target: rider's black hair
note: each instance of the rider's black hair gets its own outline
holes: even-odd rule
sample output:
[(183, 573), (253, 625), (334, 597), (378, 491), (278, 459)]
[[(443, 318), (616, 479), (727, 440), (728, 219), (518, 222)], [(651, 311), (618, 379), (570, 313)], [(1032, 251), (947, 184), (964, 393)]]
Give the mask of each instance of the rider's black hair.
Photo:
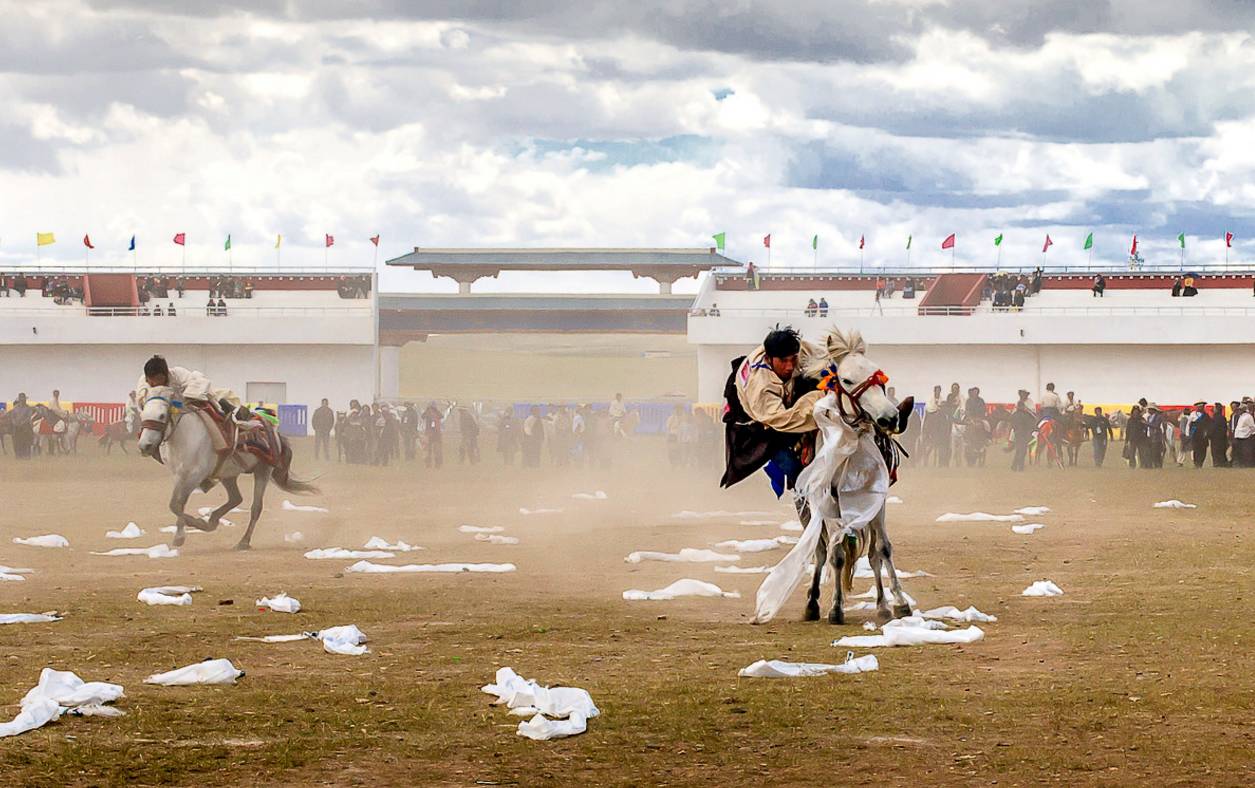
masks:
[(146, 362), (143, 370), (146, 377), (152, 377), (160, 374), (165, 375), (169, 375), (169, 369), (166, 360), (159, 355), (155, 355)]
[(768, 333), (763, 342), (765, 354), (770, 358), (786, 358), (799, 354), (801, 346), (801, 338), (799, 333), (790, 326), (781, 327), (777, 327)]

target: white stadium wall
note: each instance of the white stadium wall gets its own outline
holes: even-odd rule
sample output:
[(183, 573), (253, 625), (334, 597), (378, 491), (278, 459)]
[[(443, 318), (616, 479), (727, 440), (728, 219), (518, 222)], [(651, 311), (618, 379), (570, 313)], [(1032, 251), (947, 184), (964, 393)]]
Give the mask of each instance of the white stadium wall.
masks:
[(20, 390), (35, 400), (46, 400), (53, 389), (59, 389), (65, 401), (123, 402), (139, 377), (145, 359), (157, 352), (173, 364), (203, 371), (217, 387), (231, 388), (245, 398), (249, 382), (286, 384), (286, 403), (316, 407), (323, 396), (329, 399), (333, 407), (344, 408), (350, 399), (371, 400), (375, 384), (374, 347), (369, 345), (257, 344), (223, 345), (134, 344), (122, 345), (0, 345), (0, 400), (12, 400)]

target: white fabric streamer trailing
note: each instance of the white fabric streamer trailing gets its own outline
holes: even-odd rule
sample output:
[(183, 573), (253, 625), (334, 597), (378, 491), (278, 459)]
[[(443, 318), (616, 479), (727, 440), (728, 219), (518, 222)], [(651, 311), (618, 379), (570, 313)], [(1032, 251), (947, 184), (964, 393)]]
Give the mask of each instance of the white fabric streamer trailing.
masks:
[(1012, 532), (1023, 535), (1027, 535), (1045, 527), (1045, 524), (1039, 523), (1029, 523), (1027, 524), (1012, 525), (1011, 528)]
[(516, 566), (511, 563), (496, 564), (492, 563), (454, 563), (432, 564), (385, 565), (362, 560), (346, 568), (345, 572), (358, 573), (503, 573), (516, 571)]
[(391, 558), (395, 557), (394, 552), (377, 550), (354, 550), (342, 548), (324, 548), (307, 551), (304, 555), (305, 558), (313, 560)]
[(274, 597), (265, 597), (256, 600), (256, 606), (260, 609), (267, 609), (277, 612), (295, 614), (301, 610), (301, 605), (298, 599), (288, 596), (286, 593), (282, 592)]
[(737, 676), (760, 678), (787, 678), (820, 676), (833, 673), (852, 674), (875, 671), (880, 667), (876, 655), (867, 655), (855, 658), (852, 652), (847, 652), (846, 660), (840, 665), (817, 663), (793, 663), (781, 660), (760, 660), (740, 670)]
[(329, 509), (322, 507), (307, 505), (300, 505), (294, 504), (289, 500), (285, 499), (282, 503), (282, 509), (288, 511), (312, 512), (323, 513), (328, 513)]
[(474, 535), (476, 540), (493, 544), (506, 545), (515, 545), (521, 543), (517, 537), (505, 536), (497, 534), (481, 534)]
[(646, 591), (635, 589), (624, 591), (622, 595), (623, 599), (631, 601), (651, 601), (670, 600), (680, 597), (690, 596), (705, 597), (740, 598), (739, 592), (726, 592), (716, 585), (698, 580), (685, 578), (674, 582), (664, 588), (654, 591)]
[(21, 702), (21, 712), (9, 723), (0, 723), (0, 738), (17, 735), (40, 727), (58, 719), (65, 713), (82, 716), (122, 716), (126, 712), (103, 705), (124, 697), (123, 688), (119, 685), (102, 682), (85, 682), (71, 671), (59, 671), (44, 667), (37, 685), (28, 692)]
[(104, 552), (92, 552), (92, 555), (116, 557), (123, 556), (144, 556), (155, 559), (160, 558), (171, 558), (178, 557), (179, 551), (164, 544), (160, 544), (147, 548), (117, 548)]
[[(805, 574), (827, 520), (831, 524), (828, 544), (838, 544), (844, 537), (865, 527), (884, 507), (889, 484), (887, 468), (870, 432), (858, 432), (845, 424), (837, 410), (835, 396), (828, 394), (817, 402), (814, 413), (819, 433), (819, 447), (815, 459), (799, 475), (796, 485), (796, 494), (808, 501), (811, 517), (799, 541), (766, 577), (757, 592), (755, 623), (766, 623), (774, 617)], [(838, 491), (839, 508), (831, 493), (834, 483)]]
[(626, 563), (639, 563), (645, 560), (653, 560), (671, 562), (692, 562), (696, 563), (717, 562), (739, 561), (742, 556), (735, 554), (726, 554), (704, 549), (684, 548), (677, 553), (669, 553), (653, 551), (634, 551), (625, 558)]
[(15, 537), (12, 541), (17, 544), (40, 547), (51, 548), (66, 548), (70, 546), (69, 541), (63, 536), (56, 534), (49, 534), (26, 538)]
[(237, 679), (243, 676), (244, 672), (236, 669), (229, 659), (211, 659), (163, 673), (150, 675), (143, 683), (167, 686), (185, 686), (202, 684), (213, 685), (235, 684)]
[(973, 512), (971, 513), (946, 513), (938, 517), (935, 522), (940, 523), (971, 522), (1020, 522), (1024, 520), (1024, 516), (1020, 514), (1000, 515), (989, 514), (984, 512)]
[(534, 740), (549, 740), (585, 733), (588, 720), (600, 714), (589, 693), (583, 689), (571, 687), (542, 687), (534, 681), (525, 680), (508, 666), (496, 670), (494, 683), (483, 686), (480, 690), (496, 697), (494, 704), (507, 706), (515, 716), (531, 716), (529, 720), (519, 723), (517, 734)]
[(1049, 580), (1040, 580), (1034, 582), (1021, 593), (1022, 596), (1031, 597), (1041, 597), (1060, 596), (1064, 594), (1063, 590), (1057, 585)]
[(1029, 506), (1012, 510), (1017, 514), (1028, 516), (1038, 516), (1052, 512), (1050, 508), (1045, 506)]
[(54, 612), (49, 613), (35, 614), (26, 613), (0, 614), (0, 625), (28, 623), (48, 623), (62, 620), (60, 616)]
[(366, 549), (371, 550), (379, 550), (397, 552), (407, 552), (423, 550), (426, 548), (416, 546), (412, 546), (399, 539), (395, 544), (390, 544), (384, 539), (378, 536), (373, 536), (362, 546)]
[(106, 538), (119, 539), (133, 539), (143, 536), (146, 532), (142, 529), (134, 522), (130, 522), (120, 531), (115, 531), (111, 530), (106, 532)]
[(1197, 504), (1186, 503), (1176, 499), (1173, 499), (1159, 502), (1153, 504), (1153, 508), (1164, 509), (1193, 509), (1197, 508)]

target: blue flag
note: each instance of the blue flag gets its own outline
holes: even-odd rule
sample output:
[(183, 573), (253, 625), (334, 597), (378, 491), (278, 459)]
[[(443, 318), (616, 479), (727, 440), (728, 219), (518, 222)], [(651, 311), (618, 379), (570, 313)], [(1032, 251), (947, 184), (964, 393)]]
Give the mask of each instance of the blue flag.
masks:
[(130, 244), (128, 250), (129, 251), (134, 251), (136, 247), (136, 240), (134, 234), (130, 240)]

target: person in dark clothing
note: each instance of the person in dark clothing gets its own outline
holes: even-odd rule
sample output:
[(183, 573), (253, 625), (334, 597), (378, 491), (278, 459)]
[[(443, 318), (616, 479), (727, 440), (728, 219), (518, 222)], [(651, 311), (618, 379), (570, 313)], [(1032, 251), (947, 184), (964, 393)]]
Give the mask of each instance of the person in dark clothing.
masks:
[(1182, 278), (1178, 276), (1174, 281), (1171, 290), (1171, 297), (1177, 297), (1181, 296), (1183, 284)]
[(1094, 297), (1104, 297), (1106, 285), (1106, 279), (1102, 274), (1098, 274), (1094, 277), (1091, 289), (1092, 295)]
[(1024, 471), (1027, 451), (1038, 422), (1037, 414), (1032, 410), (1028, 403), (1029, 391), (1021, 389), (1018, 393), (1019, 398), (1010, 419), (1014, 452), (1011, 468), (1014, 471)]
[(14, 450), (14, 454), (17, 459), (30, 459), (35, 441), (35, 436), (33, 426), (34, 410), (27, 402), (27, 395), (20, 392), (8, 414), (12, 431)]
[(1147, 434), (1147, 427), (1141, 406), (1134, 406), (1131, 411), (1130, 416), (1125, 428), (1125, 447), (1123, 456), (1128, 462), (1130, 468), (1138, 468), (1139, 456), (1144, 460), (1146, 452)]
[(498, 422), (497, 433), (497, 452), (502, 455), (503, 464), (513, 466), (519, 446), (519, 425), (511, 409), (506, 409)]
[(443, 463), (442, 430), (443, 424), (443, 417), (433, 401), (422, 414), (424, 434), (426, 441), (424, 462), (426, 466), (440, 468)]
[(1190, 427), (1190, 440), (1193, 457), (1194, 466), (1199, 469), (1204, 465), (1207, 453), (1209, 435), (1211, 430), (1210, 418), (1205, 409), (1207, 404), (1201, 401), (1194, 404), (1195, 412)]
[(1095, 467), (1102, 467), (1108, 447), (1108, 443), (1112, 436), (1112, 427), (1109, 419), (1104, 413), (1102, 407), (1095, 407), (1093, 415), (1087, 419), (1087, 424), (1091, 437)]
[(479, 424), (470, 408), (466, 406), (459, 408), (459, 429), (460, 439), (458, 452), (459, 464), (466, 463), (473, 465), (477, 464), (480, 460), (479, 434), (480, 430)]
[(311, 418), (311, 426), (315, 435), (315, 458), (318, 458), (320, 448), (325, 459), (330, 460), (329, 449), (332, 430), (335, 424), (335, 414), (329, 406), (328, 399), (322, 398), (320, 407), (316, 409)]
[(418, 440), (420, 416), (416, 406), (412, 403), (406, 403), (401, 420), (401, 436), (404, 447), (405, 459), (410, 462), (416, 459), (416, 448)]
[(1146, 440), (1144, 444), (1144, 454), (1138, 458), (1143, 468), (1162, 468), (1166, 448), (1165, 444), (1164, 427), (1165, 421), (1162, 412), (1155, 403), (1150, 403), (1145, 411), (1146, 433)]
[(1230, 459), (1228, 455), (1229, 445), (1229, 423), (1224, 404), (1214, 402), (1211, 420), (1209, 439), (1212, 455), (1213, 467), (1230, 467)]

